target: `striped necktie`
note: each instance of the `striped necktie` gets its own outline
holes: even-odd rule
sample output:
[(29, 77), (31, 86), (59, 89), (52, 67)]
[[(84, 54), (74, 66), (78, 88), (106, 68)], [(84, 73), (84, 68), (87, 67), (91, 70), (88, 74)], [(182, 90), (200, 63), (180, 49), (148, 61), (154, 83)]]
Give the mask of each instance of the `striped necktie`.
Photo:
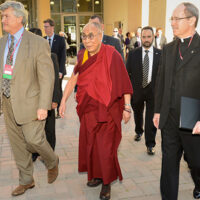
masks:
[(146, 53), (144, 57), (143, 68), (143, 78), (142, 85), (144, 89), (148, 84), (148, 79), (149, 65), (149, 59), (148, 52), (150, 51), (146, 50), (145, 49), (145, 53)]
[(49, 44), (51, 48), (51, 38), (47, 39), (49, 40)]
[[(11, 42), (8, 52), (6, 60), (6, 64), (9, 65), (11, 65), (12, 67), (13, 63), (13, 54), (12, 56), (14, 49), (14, 37), (15, 36), (11, 35)], [(3, 93), (7, 98), (10, 97), (10, 79), (3, 78), (2, 86), (3, 92)]]

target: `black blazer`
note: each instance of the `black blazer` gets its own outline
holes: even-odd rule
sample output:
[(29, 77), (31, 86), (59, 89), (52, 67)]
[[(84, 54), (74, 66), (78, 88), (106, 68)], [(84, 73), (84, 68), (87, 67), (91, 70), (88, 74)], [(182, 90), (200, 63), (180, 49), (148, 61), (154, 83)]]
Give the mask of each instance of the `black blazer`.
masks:
[(114, 46), (117, 51), (121, 54), (123, 60), (124, 62), (124, 56), (122, 48), (120, 44), (120, 40), (117, 39), (107, 35), (103, 35), (103, 40), (101, 41), (105, 44), (109, 45)]
[(55, 80), (54, 84), (53, 97), (52, 102), (59, 103), (60, 103), (61, 99), (61, 93), (59, 87), (60, 89), (59, 84), (59, 66), (57, 56), (55, 53), (51, 53), (51, 58), (53, 62), (55, 74)]
[[(51, 50), (51, 52), (55, 53), (57, 55), (59, 66), (59, 72), (60, 72), (64, 75), (62, 76), (66, 75), (66, 70), (65, 66), (66, 60), (66, 45), (64, 37), (62, 37), (58, 35), (55, 34), (53, 40)], [(43, 37), (46, 39), (47, 39), (47, 36)]]
[(179, 47), (179, 38), (163, 47), (162, 53), (161, 60), (156, 82), (155, 105), (155, 113), (160, 113), (160, 121), (159, 128), (163, 128), (167, 119), (169, 112), (170, 107), (173, 77), (175, 76), (176, 83), (175, 88), (175, 98), (177, 101), (176, 108), (179, 113), (180, 111), (180, 97), (183, 96), (195, 98), (200, 99), (200, 91), (199, 93), (200, 85), (200, 37), (197, 32), (194, 36), (192, 41), (184, 56), (183, 60), (179, 66), (176, 66), (177, 58), (180, 56), (178, 51)]
[[(139, 48), (134, 49), (129, 52), (126, 64), (126, 67), (131, 81), (133, 88), (133, 99), (136, 100), (136, 98), (139, 98), (139, 94), (140, 94), (143, 88), (142, 85), (143, 74), (142, 67), (142, 47), (137, 47)], [(153, 50), (153, 63), (152, 68), (153, 66), (152, 73), (152, 80), (150, 84), (151, 89), (152, 87), (152, 92), (154, 92), (155, 84), (159, 63), (160, 60), (161, 50), (158, 49), (154, 47)]]

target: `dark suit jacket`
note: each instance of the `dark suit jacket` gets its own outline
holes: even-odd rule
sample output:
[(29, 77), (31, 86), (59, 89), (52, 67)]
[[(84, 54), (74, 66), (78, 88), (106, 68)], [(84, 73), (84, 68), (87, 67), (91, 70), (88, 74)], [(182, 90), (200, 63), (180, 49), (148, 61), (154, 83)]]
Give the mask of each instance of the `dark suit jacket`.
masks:
[(59, 103), (61, 100), (61, 95), (59, 87), (59, 66), (57, 56), (55, 53), (51, 53), (51, 58), (53, 62), (55, 74), (55, 80), (54, 84), (53, 97), (52, 102)]
[[(51, 50), (51, 52), (55, 53), (57, 55), (59, 66), (59, 72), (60, 72), (64, 75), (62, 76), (66, 75), (66, 70), (65, 66), (66, 60), (66, 45), (64, 37), (62, 37), (58, 35), (55, 34), (53, 40)], [(45, 39), (47, 39), (47, 36), (45, 36)]]
[[(122, 58), (124, 62), (124, 56), (122, 48), (120, 44), (120, 41), (117, 39), (107, 35), (103, 35), (103, 40), (101, 41), (105, 44), (109, 45), (114, 46), (117, 51), (119, 52), (122, 57)], [(84, 46), (81, 42), (80, 49), (80, 50), (84, 48)]]
[[(133, 100), (136, 101), (140, 94), (143, 88), (142, 85), (143, 74), (142, 67), (142, 47), (141, 47), (134, 49), (129, 52), (126, 65), (127, 70), (133, 87)], [(152, 75), (152, 80), (150, 84), (151, 89), (152, 87), (152, 92), (154, 92), (155, 82), (157, 74), (159, 63), (161, 52), (159, 49), (153, 48), (153, 63), (152, 68), (153, 66)]]
[(200, 85), (200, 37), (197, 32), (194, 36), (192, 41), (184, 56), (183, 60), (179, 66), (176, 66), (177, 58), (180, 56), (178, 51), (179, 47), (179, 38), (163, 47), (162, 53), (161, 60), (156, 82), (155, 108), (155, 113), (160, 113), (160, 123), (158, 127), (163, 128), (167, 119), (169, 113), (172, 89), (173, 76), (175, 76), (176, 83), (175, 88), (175, 93), (177, 101), (177, 111), (180, 107), (180, 97), (183, 96), (195, 98), (200, 99), (200, 91), (199, 93)]
[(103, 40), (101, 41), (105, 44), (109, 45), (114, 46), (116, 50), (120, 53), (123, 59), (124, 62), (124, 56), (122, 48), (120, 44), (120, 41), (117, 39), (107, 35), (103, 35)]

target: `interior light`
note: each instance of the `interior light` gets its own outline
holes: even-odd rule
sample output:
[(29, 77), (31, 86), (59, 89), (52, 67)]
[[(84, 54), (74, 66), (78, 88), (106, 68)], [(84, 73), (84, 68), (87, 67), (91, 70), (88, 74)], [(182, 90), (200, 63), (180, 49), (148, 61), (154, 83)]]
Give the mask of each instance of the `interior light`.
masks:
[(90, 0), (86, 0), (86, 2), (90, 2)]
[(50, 1), (50, 5), (54, 5), (54, 1)]
[(100, 2), (98, 0), (96, 0), (95, 3), (97, 6)]
[(80, 7), (80, 5), (81, 4), (77, 3), (77, 7)]

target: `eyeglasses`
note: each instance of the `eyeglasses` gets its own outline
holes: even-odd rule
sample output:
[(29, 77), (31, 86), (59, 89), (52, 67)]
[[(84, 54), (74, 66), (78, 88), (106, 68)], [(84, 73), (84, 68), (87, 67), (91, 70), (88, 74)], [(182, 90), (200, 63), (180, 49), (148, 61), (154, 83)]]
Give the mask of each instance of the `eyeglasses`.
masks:
[(171, 17), (169, 20), (170, 22), (175, 21), (175, 22), (179, 21), (183, 19), (187, 19), (192, 17), (194, 16), (189, 16), (185, 17), (181, 17), (183, 18), (175, 17)]
[(82, 40), (86, 40), (88, 37), (89, 40), (93, 40), (94, 38), (95, 37), (99, 34), (94, 35), (93, 33), (90, 33), (87, 35), (83, 33), (81, 36)]

